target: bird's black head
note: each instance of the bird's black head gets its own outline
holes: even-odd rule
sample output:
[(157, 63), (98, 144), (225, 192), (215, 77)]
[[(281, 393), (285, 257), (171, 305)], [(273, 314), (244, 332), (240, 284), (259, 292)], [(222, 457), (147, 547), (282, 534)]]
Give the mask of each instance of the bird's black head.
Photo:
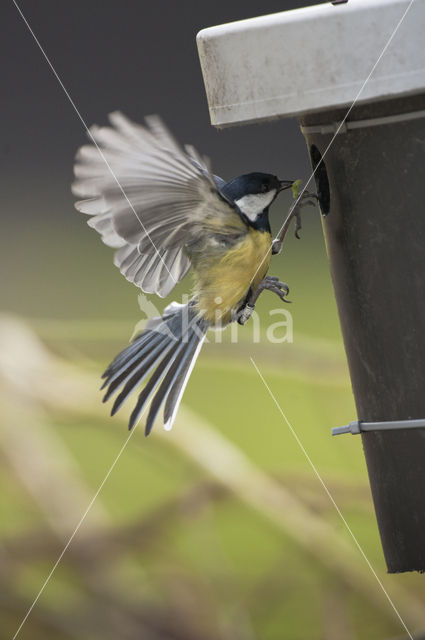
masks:
[(269, 228), (267, 216), (268, 208), (281, 190), (288, 188), (292, 185), (293, 181), (282, 181), (272, 174), (256, 172), (245, 174), (231, 180), (222, 187), (221, 191), (226, 198), (234, 203), (250, 224), (256, 227)]

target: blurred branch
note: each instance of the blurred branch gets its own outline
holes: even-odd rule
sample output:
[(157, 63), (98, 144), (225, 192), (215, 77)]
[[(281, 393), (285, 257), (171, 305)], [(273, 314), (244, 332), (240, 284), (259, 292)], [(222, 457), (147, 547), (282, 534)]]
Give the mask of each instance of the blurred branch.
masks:
[[(34, 608), (33, 613), (31, 633), (31, 639), (38, 640), (38, 638), (51, 638), (53, 633), (57, 634), (60, 633), (60, 638), (65, 640), (69, 639), (76, 640), (80, 640), (87, 631), (90, 631), (90, 640), (103, 640), (103, 636), (95, 626), (91, 624), (90, 617), (85, 614), (84, 610), (79, 612), (78, 617), (73, 614), (59, 614), (54, 611), (49, 610), (42, 606)], [(14, 618), (22, 616), (22, 612), (28, 610), (31, 604), (29, 600), (18, 595), (7, 593), (5, 589), (2, 589), (0, 595), (0, 605), (2, 612), (2, 631), (9, 631), (8, 638), (12, 638), (16, 630), (16, 623), (12, 627), (12, 620), (6, 628), (6, 622), (8, 614)]]
[[(322, 514), (326, 513), (333, 512), (334, 508), (327, 495), (323, 492), (318, 490), (318, 485), (317, 478), (312, 474), (307, 475), (303, 472), (283, 472), (270, 474), (276, 481), (290, 489), (296, 497), (300, 499), (302, 503), (308, 506), (312, 510)], [(360, 508), (373, 514), (372, 499), (370, 488), (366, 482), (349, 478), (340, 475), (337, 477), (327, 477), (326, 482), (331, 494), (337, 503), (344, 501), (345, 508)]]
[[(43, 412), (33, 399), (26, 396), (9, 385), (1, 400), (3, 412), (3, 430), (2, 449), (18, 479), (35, 501), (52, 529), (61, 540), (67, 538), (81, 516), (81, 505), (88, 504), (92, 496), (92, 492), (83, 479), (80, 469), (61, 440), (50, 426)], [(99, 500), (93, 507), (82, 535), (102, 529), (109, 521), (106, 513)]]
[[(31, 617), (31, 638), (45, 638), (52, 637), (49, 632), (61, 633), (61, 638), (79, 640), (86, 638), (93, 640), (116, 639), (116, 629), (119, 629), (119, 636), (120, 640), (176, 640), (186, 640), (185, 636), (179, 633), (170, 635), (170, 630), (160, 611), (152, 610), (144, 613), (142, 606), (136, 614), (129, 606), (122, 610), (116, 600), (105, 599), (95, 604), (86, 598), (85, 602), (78, 606), (71, 606), (69, 611), (57, 611), (39, 604), (33, 609)], [(23, 611), (27, 611), (31, 604), (29, 600), (16, 595), (5, 596), (4, 591), (0, 598), (0, 605), (3, 610), (21, 616)], [(187, 640), (201, 640), (199, 637), (188, 636)]]
[(322, 591), (322, 605), (323, 637), (327, 640), (354, 640), (354, 632), (351, 622), (349, 612), (347, 609), (347, 595), (346, 590), (341, 589), (341, 585), (334, 582)]
[[(110, 562), (115, 555), (121, 554), (123, 550), (137, 545), (138, 551), (145, 550), (151, 543), (156, 543), (162, 530), (169, 530), (172, 526), (172, 519), (184, 513), (188, 516), (195, 516), (203, 506), (207, 503), (221, 499), (229, 495), (227, 490), (222, 485), (209, 481), (205, 481), (195, 487), (191, 487), (181, 494), (171, 498), (163, 503), (148, 514), (131, 523), (121, 526), (100, 530), (94, 533), (90, 532), (85, 534), (84, 542), (79, 553), (88, 564), (97, 562), (106, 556)], [(47, 556), (51, 557), (60, 553), (56, 536), (49, 534), (43, 529), (3, 539), (1, 544), (10, 559), (17, 558), (13, 562), (23, 563), (31, 559)]]
[[(290, 492), (251, 462), (245, 454), (218, 432), (213, 430), (206, 422), (185, 408), (177, 419), (173, 442), (190, 457), (217, 479), (229, 488), (244, 502), (260, 513), (329, 569), (376, 606), (387, 616), (393, 616), (392, 609), (373, 576), (346, 533), (342, 535), (322, 518), (309, 510)], [(408, 625), (415, 629), (423, 628), (425, 621), (425, 604), (398, 585), (393, 584), (390, 591)], [(169, 437), (166, 432), (158, 431), (162, 438)]]
[[(27, 493), (32, 497), (49, 525), (53, 536), (46, 535), (46, 541), (55, 545), (53, 558), (57, 558), (68, 542), (85, 509), (93, 500), (94, 491), (85, 482), (79, 467), (52, 427), (42, 407), (44, 396), (34, 392), (42, 380), (47, 384), (44, 390), (47, 400), (52, 389), (56, 390), (54, 366), (43, 347), (36, 342), (28, 332), (20, 330), (15, 322), (7, 322), (8, 330), (15, 335), (2, 332), (0, 336), (0, 353), (1, 403), (4, 410), (2, 453)], [(170, 507), (193, 510), (219, 491), (210, 482), (208, 486), (198, 487), (176, 501), (174, 505), (166, 504), (148, 521), (141, 521), (119, 531), (111, 531), (111, 522), (99, 499), (94, 504), (67, 553), (66, 561), (72, 558), (74, 574), (83, 582), (86, 603), (90, 603), (90, 611), (86, 617), (87, 629), (97, 629), (103, 638), (115, 638), (117, 628), (122, 639), (137, 640), (141, 637), (147, 640), (200, 640), (199, 621), (189, 618), (181, 620), (177, 609), (170, 604), (166, 610), (141, 602), (139, 596), (118, 572), (112, 572), (112, 559), (121, 555), (123, 550), (141, 535), (152, 536), (169, 516)], [(69, 616), (63, 611), (60, 617), (67, 620), (68, 635), (78, 636), (77, 616)], [(138, 591), (147, 586), (144, 574), (135, 563), (131, 570), (132, 574), (138, 573)], [(49, 611), (38, 602), (37, 608), (49, 623), (53, 621)], [(6, 556), (4, 545), (2, 551), (10, 571), (10, 555)], [(125, 559), (120, 558), (121, 568), (129, 561), (127, 553)], [(108, 557), (108, 562), (99, 562), (99, 554)], [(33, 540), (29, 539), (29, 547), (33, 561)], [(45, 367), (52, 378), (45, 378)], [(64, 397), (70, 397), (68, 385)], [(9, 580), (8, 591), (11, 592), (12, 584)], [(209, 638), (206, 631), (201, 637)]]
[[(168, 443), (174, 445), (218, 482), (229, 489), (242, 501), (271, 522), (326, 567), (376, 606), (390, 619), (394, 614), (370, 571), (346, 534), (342, 534), (317, 514), (313, 513), (287, 489), (251, 462), (245, 454), (203, 420), (186, 409), (181, 409), (174, 433), (170, 435), (157, 430), (157, 437), (166, 438)], [(24, 325), (17, 322), (3, 321), (0, 326), (0, 373), (22, 393), (22, 397), (34, 398), (50, 410), (59, 410), (89, 415), (97, 419), (104, 418), (104, 407), (98, 403), (96, 391), (99, 383), (96, 377), (82, 372), (50, 356), (30, 330)], [(425, 624), (425, 605), (393, 581), (390, 593), (399, 608), (408, 626), (418, 629)]]

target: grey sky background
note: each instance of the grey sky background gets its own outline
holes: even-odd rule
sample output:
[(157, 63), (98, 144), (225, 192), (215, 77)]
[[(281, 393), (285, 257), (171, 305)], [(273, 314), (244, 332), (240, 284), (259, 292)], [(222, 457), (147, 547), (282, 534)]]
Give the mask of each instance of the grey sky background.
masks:
[[(307, 177), (309, 168), (305, 145), (295, 120), (216, 131), (210, 124), (195, 38), (199, 29), (217, 24), (317, 3), (292, 0), (231, 0), (212, 2), (189, 0), (124, 1), (112, 0), (19, 0), (19, 5), (87, 123), (105, 124), (107, 113), (118, 108), (133, 119), (141, 121), (146, 114), (159, 112), (181, 142), (194, 144), (198, 150), (211, 158), (214, 171), (226, 179), (251, 170), (273, 172), (284, 178)], [(92, 251), (99, 256), (97, 245), (111, 261), (112, 254), (85, 224), (84, 217), (74, 210), (70, 188), (74, 153), (86, 139), (83, 127), (28, 31), (11, 0), (2, 0), (1, 77), (2, 99), (0, 103), (2, 129), (0, 140), (1, 202), (3, 231), (1, 235), (2, 271), (8, 270), (2, 307), (25, 311), (25, 303), (18, 303), (28, 286), (49, 285), (52, 270), (68, 284), (76, 276), (71, 266), (76, 257), (74, 237), (82, 237), (81, 251)]]

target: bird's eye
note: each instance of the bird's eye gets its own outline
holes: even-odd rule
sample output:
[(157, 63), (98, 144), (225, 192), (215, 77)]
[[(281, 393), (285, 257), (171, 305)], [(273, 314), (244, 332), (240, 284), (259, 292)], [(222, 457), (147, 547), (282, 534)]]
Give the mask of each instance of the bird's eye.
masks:
[(261, 191), (262, 193), (266, 193), (268, 190), (268, 184), (264, 183), (261, 187)]

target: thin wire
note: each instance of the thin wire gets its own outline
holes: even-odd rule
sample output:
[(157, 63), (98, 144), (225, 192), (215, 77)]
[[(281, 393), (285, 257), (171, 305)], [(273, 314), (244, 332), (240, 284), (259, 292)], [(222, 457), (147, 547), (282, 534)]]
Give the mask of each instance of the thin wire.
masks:
[(252, 357), (249, 357), (252, 363), (269, 394), (277, 408), (290, 430), (317, 478), (322, 486), (341, 520), (349, 533), (362, 556), (379, 585), (410, 639), (414, 640), (412, 635), (402, 617), (372, 565), (365, 553), (363, 549), (334, 499), (327, 486), (306, 450), (292, 425), (288, 419)]
[(113, 170), (102, 151), (91, 132), (77, 107), (65, 86), (34, 32), (16, 1), (17, 0), (12, 0), (12, 1), (29, 31), (41, 52), (51, 70), (61, 87), (85, 129), (88, 135), (95, 146), (106, 165), (132, 211), (138, 220), (143, 231), (151, 243), (155, 251), (175, 284), (177, 284), (177, 282), (173, 276), (152, 239), (125, 192)]
[[(348, 110), (336, 130), (331, 140), (322, 155), (322, 160), (324, 160), (327, 154), (339, 132), (357, 102), (375, 70), (389, 46), (415, 0), (410, 0), (409, 4), (403, 14), (392, 33), (379, 56), (357, 94)], [(295, 208), (299, 203), (308, 186), (315, 175), (321, 163), (319, 162), (311, 174), (309, 178), (290, 209), (288, 214), (287, 219), (291, 216)], [(251, 284), (268, 255), (269, 251), (267, 251), (260, 263), (254, 275), (251, 280)], [(281, 226), (276, 237), (278, 238), (285, 224), (285, 221)]]

